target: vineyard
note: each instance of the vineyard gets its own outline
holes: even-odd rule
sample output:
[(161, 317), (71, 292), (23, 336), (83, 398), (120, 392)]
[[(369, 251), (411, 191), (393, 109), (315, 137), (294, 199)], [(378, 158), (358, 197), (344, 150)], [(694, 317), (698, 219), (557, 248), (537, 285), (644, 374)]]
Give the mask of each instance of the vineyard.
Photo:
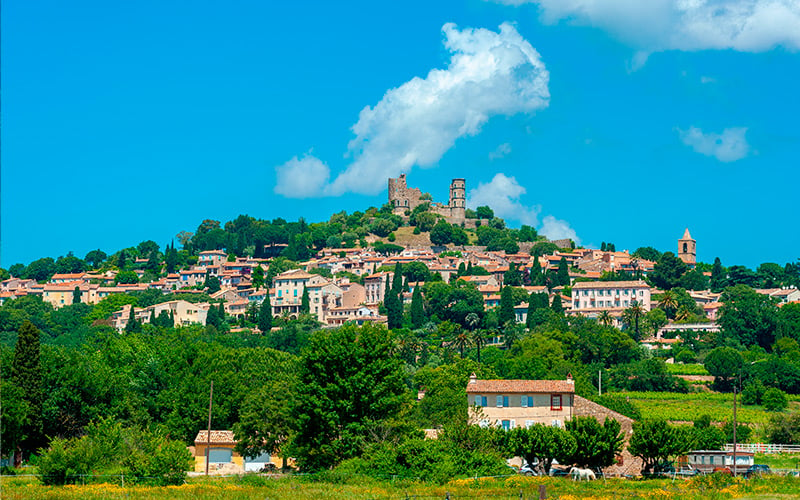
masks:
[[(671, 421), (693, 421), (704, 415), (709, 415), (714, 422), (731, 421), (733, 417), (733, 395), (729, 393), (716, 393), (710, 392), (694, 393), (638, 392), (622, 392), (614, 394), (626, 398), (639, 410), (643, 418), (664, 418)], [(765, 410), (759, 405), (745, 406), (739, 405), (737, 409), (737, 420), (742, 423), (764, 425), (769, 419), (770, 415), (775, 414)], [(789, 411), (800, 410), (800, 403), (794, 397), (789, 404)]]
[(666, 364), (667, 371), (671, 374), (676, 375), (710, 375), (706, 369), (702, 364), (697, 363), (695, 364)]

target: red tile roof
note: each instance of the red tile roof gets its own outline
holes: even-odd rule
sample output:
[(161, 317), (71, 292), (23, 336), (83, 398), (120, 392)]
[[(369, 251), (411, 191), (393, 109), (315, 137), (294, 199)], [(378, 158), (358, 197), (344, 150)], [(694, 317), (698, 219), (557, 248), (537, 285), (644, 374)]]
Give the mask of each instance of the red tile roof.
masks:
[(466, 393), (575, 393), (574, 382), (569, 380), (471, 380), (467, 386)]

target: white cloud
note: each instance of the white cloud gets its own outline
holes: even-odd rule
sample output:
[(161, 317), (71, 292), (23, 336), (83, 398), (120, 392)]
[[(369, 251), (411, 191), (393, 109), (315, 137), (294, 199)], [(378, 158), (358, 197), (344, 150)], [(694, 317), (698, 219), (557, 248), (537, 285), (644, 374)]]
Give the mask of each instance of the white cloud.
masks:
[(330, 168), (315, 156), (308, 154), (300, 158), (294, 157), (282, 165), (276, 167), (277, 180), (274, 192), (290, 198), (307, 198), (321, 195), (330, 177)]
[(700, 129), (696, 127), (691, 127), (685, 131), (679, 129), (678, 132), (683, 143), (691, 147), (696, 152), (708, 156), (713, 156), (723, 162), (732, 162), (743, 158), (747, 156), (750, 148), (745, 136), (747, 128), (727, 128), (723, 130), (721, 134), (711, 133), (705, 133)]
[(549, 105), (548, 73), (537, 51), (508, 23), (501, 24), (499, 33), (484, 29), (459, 29), (452, 23), (443, 25), (444, 43), (451, 55), (447, 69), (432, 69), (425, 78), (416, 77), (394, 89), (390, 89), (374, 107), (367, 106), (360, 113), (358, 122), (352, 127), (355, 137), (348, 145), (348, 157), (353, 158), (352, 163), (322, 190), (326, 195), (340, 195), (347, 192), (376, 194), (386, 187), (386, 178), (409, 172), (414, 166), (433, 167), (459, 138), (476, 134), (492, 116), (532, 112)]
[[(539, 215), (541, 211), (541, 206), (526, 206), (520, 202), (520, 197), (526, 193), (526, 189), (512, 176), (510, 177), (498, 172), (489, 183), (481, 183), (469, 192), (467, 206), (473, 209), (484, 205), (492, 208), (495, 214), (501, 218), (515, 220), (527, 225), (535, 227), (539, 226)], [(572, 238), (575, 242), (580, 242), (575, 232), (566, 221), (559, 220), (551, 215), (546, 215), (537, 231), (551, 239)]]
[(503, 143), (498, 146), (493, 152), (490, 152), (488, 156), (489, 160), (501, 159), (511, 153), (512, 149), (510, 143)]
[(551, 240), (565, 239), (569, 238), (579, 244), (580, 240), (572, 227), (566, 221), (557, 219), (553, 216), (549, 215), (544, 217), (542, 225), (538, 232), (544, 235)]
[(591, 26), (607, 30), (620, 39), (635, 46), (641, 51), (634, 60), (634, 66), (643, 64), (649, 52), (672, 50), (732, 49), (747, 52), (761, 52), (779, 45), (791, 50), (800, 50), (800, 2), (796, 0), (495, 0), (500, 3), (515, 5), (530, 3), (538, 5), (542, 21), (550, 24), (565, 20), (572, 24)]

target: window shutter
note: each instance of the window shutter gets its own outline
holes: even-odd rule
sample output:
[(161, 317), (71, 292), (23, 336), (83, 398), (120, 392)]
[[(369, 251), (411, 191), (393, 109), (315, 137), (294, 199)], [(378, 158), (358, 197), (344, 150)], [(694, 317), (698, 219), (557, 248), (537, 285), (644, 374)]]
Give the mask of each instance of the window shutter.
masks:
[(527, 408), (528, 406), (528, 396), (522, 396), (521, 399), (521, 405), (523, 408)]
[(487, 397), (483, 396), (482, 399), (482, 406), (487, 407), (488, 407), (488, 401)]
[(509, 400), (508, 396), (504, 396), (503, 399), (503, 406), (505, 407), (509, 407)]
[(496, 396), (496, 407), (503, 407), (503, 396)]

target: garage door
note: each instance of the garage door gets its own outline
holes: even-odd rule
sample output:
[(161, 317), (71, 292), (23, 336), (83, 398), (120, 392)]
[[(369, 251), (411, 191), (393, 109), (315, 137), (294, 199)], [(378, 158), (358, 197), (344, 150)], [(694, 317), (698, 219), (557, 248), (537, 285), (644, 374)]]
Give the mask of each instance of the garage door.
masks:
[(232, 449), (228, 448), (211, 448), (209, 452), (209, 463), (228, 463), (232, 462)]

